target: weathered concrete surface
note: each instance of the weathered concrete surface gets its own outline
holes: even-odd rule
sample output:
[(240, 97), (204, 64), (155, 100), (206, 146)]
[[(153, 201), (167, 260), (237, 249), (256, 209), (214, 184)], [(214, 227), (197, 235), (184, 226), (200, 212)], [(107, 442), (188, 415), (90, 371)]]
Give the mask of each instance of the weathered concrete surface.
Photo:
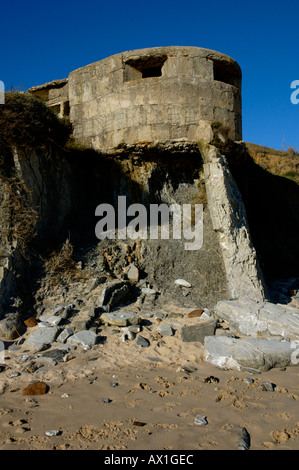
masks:
[(67, 115), (70, 111), (70, 118), (73, 125), (75, 138), (94, 148), (106, 151), (124, 143), (129, 145), (144, 141), (163, 142), (182, 139), (189, 142), (194, 142), (200, 138), (210, 141), (212, 137), (210, 123), (217, 121), (230, 128), (230, 137), (234, 140), (240, 140), (242, 136), (241, 113), (241, 70), (237, 63), (228, 56), (212, 50), (195, 47), (179, 47), (175, 46), (150, 48), (123, 52), (71, 72), (68, 78), (29, 89), (30, 92), (43, 98), (62, 115)]
[(202, 143), (201, 150), (204, 161), (204, 173), (208, 204), (214, 230), (218, 233), (218, 237), (223, 256), (227, 281), (231, 299), (242, 298), (247, 298), (262, 301), (265, 297), (265, 290), (262, 273), (259, 267), (255, 249), (252, 243), (247, 221), (246, 213), (242, 198), (237, 186), (229, 170), (225, 157), (218, 154), (217, 149), (213, 146)]
[(291, 306), (274, 304), (267, 302), (258, 302), (243, 299), (231, 301), (221, 301), (217, 303), (214, 310), (217, 317), (226, 321), (233, 327), (238, 330), (241, 334), (248, 336), (264, 335), (271, 336), (279, 336), (293, 340), (299, 340), (299, 309)]
[(284, 367), (298, 364), (297, 353), (296, 344), (289, 342), (281, 342), (272, 340), (257, 338), (245, 338), (239, 339), (223, 336), (207, 336), (204, 341), (205, 355), (205, 360), (210, 363), (221, 368), (226, 369), (241, 370), (251, 372), (264, 372), (276, 367)]

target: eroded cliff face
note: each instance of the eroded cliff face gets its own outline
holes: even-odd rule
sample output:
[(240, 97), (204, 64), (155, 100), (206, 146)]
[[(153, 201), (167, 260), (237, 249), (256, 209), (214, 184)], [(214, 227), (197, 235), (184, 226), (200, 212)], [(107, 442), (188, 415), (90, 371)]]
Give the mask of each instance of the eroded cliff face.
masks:
[[(215, 147), (207, 145), (176, 143), (165, 146), (145, 143), (139, 145), (119, 148), (107, 155), (88, 149), (69, 148), (60, 152), (54, 159), (44, 153), (35, 151), (24, 153), (16, 148), (12, 150), (12, 163), (15, 173), (29, 190), (26, 204), (36, 213), (35, 235), (29, 241), (23, 254), (17, 240), (11, 240), (11, 256), (2, 258), (7, 265), (2, 275), (2, 313), (12, 310), (12, 299), (21, 298), (24, 312), (41, 311), (46, 297), (55, 294), (65, 300), (73, 282), (86, 289), (89, 280), (104, 276), (110, 281), (127, 280), (133, 284), (130, 296), (125, 299), (125, 304), (139, 301), (144, 308), (162, 307), (170, 303), (174, 306), (196, 307), (212, 309), (219, 300), (243, 297), (259, 300), (264, 298), (264, 283), (247, 223), (246, 213), (240, 193), (231, 175), (226, 160), (218, 154)], [(177, 205), (182, 209), (184, 205), (199, 205), (203, 206), (202, 243), (198, 249), (186, 249), (186, 239), (182, 228), (181, 236), (176, 239), (172, 236), (173, 224), (169, 228), (169, 239), (162, 239), (160, 231), (156, 240), (150, 237), (150, 211), (154, 204)], [(99, 219), (94, 213), (100, 204), (108, 204), (115, 209), (116, 229), (119, 197), (125, 197), (126, 209), (134, 204), (141, 204), (147, 212), (147, 238), (120, 238), (117, 229), (114, 239), (99, 240), (94, 230)], [(61, 246), (67, 241), (71, 249), (68, 262), (53, 275), (54, 258), (59, 262)], [(174, 284), (176, 279), (183, 279), (190, 282), (192, 289)], [(138, 276), (131, 280), (128, 271), (133, 266), (137, 268)], [(191, 212), (191, 230), (194, 242), (195, 215)], [(143, 288), (150, 289), (153, 295), (142, 295)], [(127, 218), (127, 224), (132, 218), (132, 212)], [(18, 252), (18, 263), (13, 261)]]
[[(139, 271), (138, 281), (156, 290), (157, 294), (149, 299), (157, 306), (170, 301), (210, 308), (220, 299), (228, 296), (226, 278), (222, 255), (211, 220), (207, 203), (203, 174), (203, 162), (198, 147), (164, 149), (141, 147), (118, 150), (116, 155), (104, 155), (88, 150), (75, 150), (61, 153), (59, 158), (52, 160), (43, 155), (33, 152), (25, 156), (14, 149), (14, 163), (16, 172), (30, 191), (30, 197), (27, 202), (37, 215), (34, 236), (29, 242), (19, 264), (12, 263), (13, 258), (20, 248), (16, 239), (10, 246), (11, 255), (2, 259), (14, 264), (3, 273), (2, 284), (6, 288), (2, 300), (4, 310), (10, 309), (11, 298), (20, 297), (27, 306), (33, 307), (36, 301), (35, 296), (40, 280), (47, 278), (44, 262), (54, 250), (58, 251), (67, 239), (73, 247), (72, 257), (94, 276), (104, 274), (111, 279), (125, 279), (129, 264), (134, 264)], [(173, 239), (170, 227), (170, 239), (151, 240), (149, 230), (147, 239), (119, 239), (117, 235), (115, 240), (99, 240), (95, 233), (95, 226), (99, 218), (95, 216), (95, 208), (101, 204), (109, 204), (118, 210), (118, 198), (125, 195), (127, 208), (133, 204), (142, 204), (150, 216), (150, 204), (177, 204), (181, 207), (185, 204), (203, 204), (203, 245), (199, 250), (185, 250), (186, 240), (182, 232), (181, 239)], [(174, 282), (178, 278), (188, 279), (193, 289), (178, 289)], [(17, 274), (18, 282), (12, 282)]]

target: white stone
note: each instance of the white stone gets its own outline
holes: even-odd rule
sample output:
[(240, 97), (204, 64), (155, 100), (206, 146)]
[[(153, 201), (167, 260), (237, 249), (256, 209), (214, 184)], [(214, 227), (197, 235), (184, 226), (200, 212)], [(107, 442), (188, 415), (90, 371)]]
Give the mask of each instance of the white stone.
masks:
[(181, 286), (189, 288), (193, 287), (192, 286), (189, 282), (183, 279), (178, 279), (174, 281), (175, 284)]

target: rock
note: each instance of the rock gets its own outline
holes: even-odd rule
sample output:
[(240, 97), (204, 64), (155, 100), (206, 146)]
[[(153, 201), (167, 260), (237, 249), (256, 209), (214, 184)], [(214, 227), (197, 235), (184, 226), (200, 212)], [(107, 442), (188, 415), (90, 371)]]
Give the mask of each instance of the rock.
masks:
[(253, 384), (254, 382), (254, 380), (252, 378), (248, 377), (244, 377), (244, 381), (248, 383), (249, 384)]
[(119, 304), (123, 300), (128, 296), (130, 292), (130, 288), (127, 282), (123, 281), (119, 281), (103, 289), (101, 296), (98, 302), (98, 306), (103, 308), (106, 312), (110, 312), (112, 308)]
[(295, 365), (292, 360), (294, 349), (291, 342), (276, 341), (259, 338), (242, 338), (238, 339), (225, 336), (207, 336), (204, 341), (205, 357), (206, 361), (214, 365), (223, 369), (231, 369), (250, 372), (261, 372), (266, 371), (276, 367), (285, 367), (289, 365)]
[(172, 325), (166, 324), (161, 324), (157, 327), (157, 331), (163, 336), (173, 336), (174, 334), (174, 329), (170, 326)]
[(192, 311), (187, 314), (187, 317), (190, 318), (200, 317), (204, 311), (204, 309), (196, 309)]
[(40, 321), (48, 324), (52, 326), (55, 326), (60, 324), (62, 320), (62, 319), (60, 316), (56, 315), (49, 315), (43, 314), (45, 315), (41, 315), (39, 318)]
[(183, 287), (191, 288), (192, 286), (189, 282), (183, 279), (178, 279), (174, 281), (175, 284)]
[(97, 334), (90, 330), (81, 330), (68, 338), (67, 341), (68, 344), (76, 345), (80, 345), (82, 347), (90, 347), (94, 345), (98, 342), (98, 338)]
[(151, 288), (145, 287), (144, 286), (141, 290), (142, 293), (148, 295), (154, 295), (158, 292), (156, 290)]
[(22, 390), (22, 395), (43, 395), (47, 393), (49, 389), (49, 387), (46, 383), (42, 382), (35, 382), (30, 384)]
[(214, 334), (216, 327), (216, 320), (209, 320), (190, 326), (186, 326), (182, 327), (181, 332), (181, 337), (183, 342), (199, 342), (204, 343), (205, 336), (210, 336)]
[(68, 338), (74, 334), (74, 332), (71, 328), (67, 327), (68, 328), (64, 328), (61, 333), (60, 333), (56, 339), (56, 341), (61, 343), (65, 343)]
[(256, 387), (259, 389), (263, 391), (268, 391), (272, 392), (275, 391), (276, 385), (268, 381), (263, 381)]
[(35, 329), (28, 338), (25, 343), (27, 345), (35, 346), (41, 344), (52, 344), (55, 340), (58, 335), (60, 330), (55, 326), (49, 327), (50, 326), (47, 327)]
[(140, 323), (141, 322), (141, 318), (137, 315), (133, 313), (120, 312), (117, 312), (113, 313), (103, 313), (101, 317), (102, 321), (110, 325), (117, 326), (121, 326), (136, 325)]
[(25, 327), (24, 323), (20, 320), (18, 314), (14, 313), (9, 313), (1, 320), (0, 321), (0, 338), (1, 338), (5, 340), (13, 340), (21, 336), (25, 331)]
[(25, 326), (28, 328), (34, 327), (37, 326), (38, 322), (37, 321), (34, 317), (31, 317), (27, 319), (24, 322)]
[(227, 322), (242, 334), (247, 336), (268, 335), (286, 337), (290, 339), (299, 339), (299, 309), (283, 305), (274, 304), (267, 302), (258, 302), (241, 299), (232, 301), (219, 301), (215, 307), (215, 314), (220, 318)]
[(108, 398), (102, 398), (100, 401), (106, 404), (108, 404), (112, 402), (112, 400)]
[(42, 357), (37, 357), (35, 360), (36, 362), (39, 366), (40, 368), (40, 365), (46, 365), (51, 366), (53, 367), (57, 365), (57, 361), (53, 359), (50, 357), (44, 357), (40, 356)]
[(127, 274), (128, 279), (134, 282), (138, 282), (139, 280), (139, 271), (137, 267), (134, 264), (130, 264), (128, 269)]
[(136, 342), (138, 348), (139, 347), (149, 347), (150, 343), (147, 339), (139, 335)]
[(130, 340), (134, 340), (136, 336), (136, 334), (128, 329), (128, 328), (124, 329), (123, 329), (122, 333), (122, 337), (121, 335), (123, 341)]
[(61, 431), (57, 430), (49, 430), (45, 432), (46, 435), (50, 437), (55, 436), (61, 435), (62, 433)]
[(198, 425), (206, 425), (208, 424), (207, 420), (205, 416), (197, 415), (195, 419), (195, 424)]
[(50, 358), (58, 362), (63, 361), (63, 359), (67, 351), (66, 351), (62, 349), (53, 349), (50, 351), (46, 351), (48, 352), (43, 353), (42, 358)]
[(249, 450), (250, 446), (250, 436), (248, 432), (244, 426), (242, 429), (242, 430), (240, 438), (237, 441), (237, 447), (241, 450)]

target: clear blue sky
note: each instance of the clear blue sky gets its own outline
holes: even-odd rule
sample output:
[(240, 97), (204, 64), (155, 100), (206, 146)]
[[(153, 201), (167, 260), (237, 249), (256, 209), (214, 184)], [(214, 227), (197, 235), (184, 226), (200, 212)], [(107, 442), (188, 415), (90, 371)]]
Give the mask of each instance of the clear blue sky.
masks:
[(8, 88), (19, 87), (25, 90), (32, 86), (68, 76), (72, 70), (123, 51), (156, 46), (194, 46), (213, 49), (233, 57), (241, 67), (243, 75), (242, 95), (243, 99), (243, 140), (279, 149), (291, 146), (299, 150), (299, 105), (291, 104), (291, 82), (299, 79), (299, 1), (258, 0), (244, 1), (160, 0), (141, 1), (63, 0), (42, 1), (32, 0), (1, 2), (0, 45), (0, 78)]

